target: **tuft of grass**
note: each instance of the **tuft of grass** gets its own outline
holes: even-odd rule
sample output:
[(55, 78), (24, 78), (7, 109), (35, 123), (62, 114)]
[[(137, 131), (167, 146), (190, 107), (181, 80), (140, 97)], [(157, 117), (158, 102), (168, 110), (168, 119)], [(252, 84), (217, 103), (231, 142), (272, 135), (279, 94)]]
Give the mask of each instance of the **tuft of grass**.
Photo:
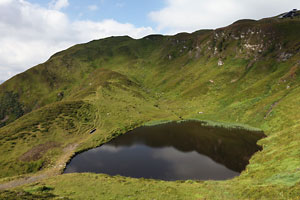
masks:
[(188, 121), (192, 120), (201, 122), (204, 126), (216, 127), (220, 127), (228, 129), (241, 129), (250, 131), (263, 132), (263, 130), (259, 128), (253, 127), (249, 125), (245, 124), (237, 123), (219, 122), (208, 120), (191, 119), (183, 120), (184, 121)]

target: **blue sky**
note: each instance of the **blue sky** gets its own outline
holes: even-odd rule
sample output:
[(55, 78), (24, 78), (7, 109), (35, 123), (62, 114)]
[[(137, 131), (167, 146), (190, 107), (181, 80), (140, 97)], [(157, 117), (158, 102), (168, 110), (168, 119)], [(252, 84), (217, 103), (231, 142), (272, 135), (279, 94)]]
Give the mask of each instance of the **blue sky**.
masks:
[[(164, 7), (165, 3), (163, 0), (148, 0), (144, 1), (138, 0), (69, 0), (69, 6), (63, 9), (64, 12), (67, 13), (70, 18), (74, 19), (99, 21), (105, 19), (113, 19), (119, 22), (124, 23), (131, 23), (137, 26), (155, 26), (155, 23), (147, 16), (151, 11), (158, 10)], [(45, 7), (48, 7), (50, 1), (44, 0), (27, 0), (32, 3), (41, 5)]]
[(20, 73), (33, 66), (46, 61), (52, 55), (57, 52), (79, 43), (84, 43), (95, 39), (99, 39), (111, 36), (129, 35), (134, 38), (140, 38), (150, 34), (158, 33), (161, 34), (175, 34), (179, 32), (191, 32), (202, 29), (214, 29), (220, 27), (226, 26), (237, 20), (246, 18), (259, 19), (277, 15), (295, 8), (300, 8), (300, 0), (200, 0), (86, 0), (0, 0), (0, 80), (6, 80), (18, 73)]

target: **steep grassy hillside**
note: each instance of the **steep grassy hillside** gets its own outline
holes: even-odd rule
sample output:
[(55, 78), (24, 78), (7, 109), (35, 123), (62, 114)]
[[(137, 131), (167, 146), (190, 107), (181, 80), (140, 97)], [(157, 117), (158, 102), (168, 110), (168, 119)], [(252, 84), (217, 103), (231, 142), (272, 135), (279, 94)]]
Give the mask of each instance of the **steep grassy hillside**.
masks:
[[(2, 153), (0, 158), (0, 182), (5, 183), (11, 180), (34, 177), (52, 177), (48, 179), (36, 179), (39, 183), (28, 185), (18, 189), (0, 193), (1, 198), (16, 198), (42, 196), (49, 198), (65, 197), (79, 199), (262, 199), (297, 199), (300, 195), (300, 113), (300, 86), (300, 17), (289, 19), (267, 18), (259, 21), (249, 20), (240, 20), (229, 26), (221, 29), (197, 31), (191, 34), (183, 33), (173, 36), (153, 35), (137, 40), (126, 37), (112, 37), (75, 46), (54, 55), (46, 62), (16, 76), (0, 85), (0, 149)], [(152, 121), (191, 119), (189, 118), (222, 122), (246, 124), (263, 129), (268, 137), (258, 142), (264, 149), (254, 155), (245, 171), (236, 179), (225, 181), (185, 181), (169, 182), (150, 180), (144, 180), (93, 174), (75, 174), (59, 175), (73, 153), (97, 146), (133, 128)], [(96, 127), (97, 131), (93, 134), (88, 133)]]

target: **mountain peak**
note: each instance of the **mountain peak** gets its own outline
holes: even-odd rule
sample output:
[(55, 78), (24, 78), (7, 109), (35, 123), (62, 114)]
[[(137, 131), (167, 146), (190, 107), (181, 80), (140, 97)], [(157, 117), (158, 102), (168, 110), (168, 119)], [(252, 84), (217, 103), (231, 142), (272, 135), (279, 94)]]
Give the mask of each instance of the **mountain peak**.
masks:
[(292, 18), (300, 15), (300, 10), (296, 9), (294, 9), (290, 11), (282, 14), (277, 17), (279, 18)]

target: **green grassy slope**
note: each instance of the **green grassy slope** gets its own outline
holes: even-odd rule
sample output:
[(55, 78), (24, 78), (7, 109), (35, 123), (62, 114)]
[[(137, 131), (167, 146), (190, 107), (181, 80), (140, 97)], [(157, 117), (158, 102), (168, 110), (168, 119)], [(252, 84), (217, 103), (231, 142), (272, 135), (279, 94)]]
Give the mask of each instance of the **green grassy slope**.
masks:
[[(21, 74), (0, 85), (0, 119), (2, 128), (0, 128), (0, 150), (4, 153), (0, 157), (0, 178), (4, 178), (1, 182), (36, 173), (50, 172), (54, 175), (64, 168), (59, 165), (67, 162), (70, 156), (64, 157), (66, 151), (77, 152), (94, 147), (147, 122), (160, 120), (197, 119), (246, 124), (263, 129), (268, 137), (258, 142), (263, 146), (263, 151), (256, 153), (245, 171), (238, 177), (229, 181), (181, 182), (169, 182), (150, 180), (145, 180), (90, 174), (79, 174), (57, 175), (38, 184), (24, 187), (25, 195), (48, 195), (49, 189), (45, 193), (38, 188), (46, 185), (54, 195), (79, 199), (212, 199), (262, 199), (266, 198), (281, 199), (295, 199), (300, 196), (300, 137), (299, 133), (300, 81), (299, 69), (300, 65), (300, 17), (292, 19), (267, 18), (259, 21), (249, 20), (241, 20), (227, 27), (215, 30), (203, 30), (191, 34), (183, 33), (173, 36), (153, 35), (137, 40), (126, 37), (113, 37), (74, 46), (51, 57), (48, 61)], [(16, 195), (17, 191), (0, 194), (10, 196)], [(93, 135), (88, 132), (94, 128), (98, 129)], [(76, 148), (70, 150), (73, 144)]]

